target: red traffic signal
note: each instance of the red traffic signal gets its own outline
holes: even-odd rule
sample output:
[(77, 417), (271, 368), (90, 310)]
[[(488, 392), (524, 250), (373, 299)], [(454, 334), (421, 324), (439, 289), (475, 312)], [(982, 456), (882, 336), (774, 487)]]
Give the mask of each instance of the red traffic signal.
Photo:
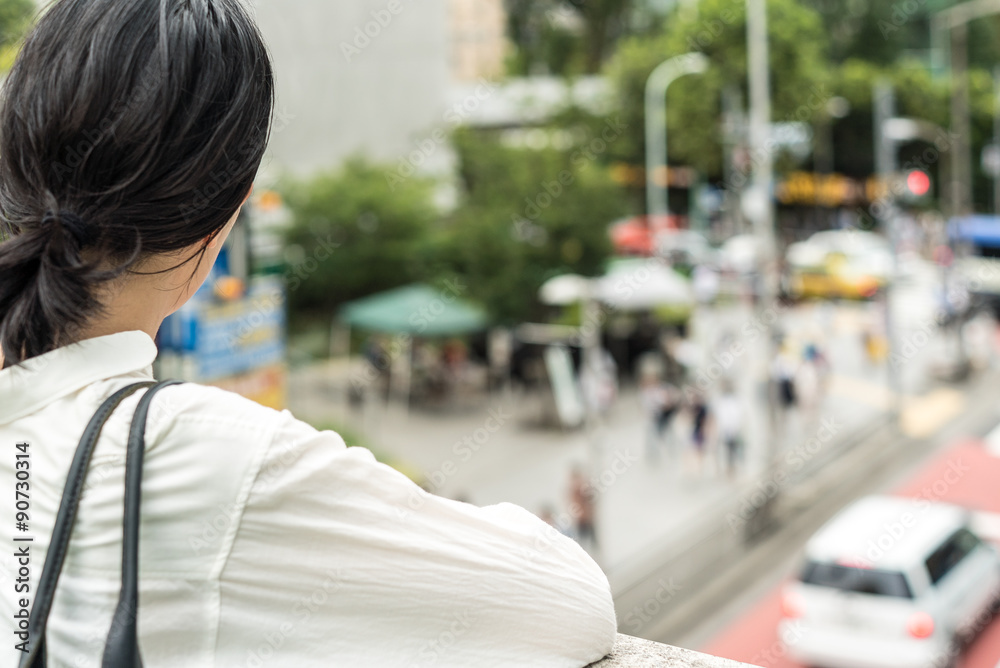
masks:
[(923, 197), (929, 193), (931, 186), (931, 180), (927, 173), (921, 170), (912, 170), (907, 173), (906, 178), (906, 184), (908, 192), (913, 196), (918, 197)]

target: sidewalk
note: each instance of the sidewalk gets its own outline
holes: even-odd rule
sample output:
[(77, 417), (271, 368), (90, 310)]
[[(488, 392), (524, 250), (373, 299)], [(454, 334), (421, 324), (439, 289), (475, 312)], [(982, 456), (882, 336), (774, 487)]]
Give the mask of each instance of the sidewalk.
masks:
[[(747, 484), (730, 481), (715, 469), (710, 447), (706, 470), (698, 474), (687, 460), (682, 467), (670, 466), (665, 455), (656, 464), (646, 461), (646, 419), (634, 390), (625, 390), (601, 427), (570, 432), (525, 427), (523, 419), (537, 413), (537, 398), (499, 396), (460, 413), (441, 415), (368, 400), (360, 411), (346, 405), (346, 387), (352, 371), (342, 359), (294, 370), (290, 381), (290, 408), (299, 418), (318, 424), (333, 422), (363, 434), (373, 448), (422, 472), (434, 493), (483, 505), (509, 501), (538, 514), (547, 505), (559, 516), (567, 511), (569, 471), (577, 465), (589, 470), (599, 494), (597, 525), (600, 547), (595, 556), (613, 582), (629, 579), (632, 563), (672, 544), (681, 544), (707, 509), (734, 499)], [(782, 326), (787, 335), (813, 337), (819, 331), (834, 371), (825, 400), (808, 428), (800, 417), (791, 418), (785, 454), (814, 436), (821, 422), (837, 425), (834, 443), (884, 413), (890, 404), (884, 369), (866, 369), (859, 329), (872, 315), (875, 304), (848, 304), (820, 313), (826, 307), (811, 304), (782, 313)], [(942, 402), (951, 406), (936, 417), (928, 408), (942, 405), (940, 395), (926, 395), (926, 370), (942, 344), (938, 333), (933, 333), (901, 365), (906, 393), (925, 396), (903, 405), (933, 424), (962, 407), (961, 401)], [(748, 406), (761, 406), (761, 346), (750, 347), (731, 369)], [(727, 325), (738, 329), (756, 315), (742, 306), (707, 310), (694, 329), (693, 338)], [(927, 330), (924, 316), (902, 313), (899, 317), (902, 338)], [(761, 468), (765, 443), (748, 439), (749, 476)], [(749, 430), (759, 432), (766, 417), (760, 409), (752, 410)], [(678, 434), (689, 434), (684, 417), (677, 422)]]

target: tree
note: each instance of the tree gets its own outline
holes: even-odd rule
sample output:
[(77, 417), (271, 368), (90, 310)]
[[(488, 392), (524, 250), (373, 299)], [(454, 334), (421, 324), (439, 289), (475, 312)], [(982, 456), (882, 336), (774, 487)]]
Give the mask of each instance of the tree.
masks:
[[(944, 129), (950, 127), (950, 86), (947, 78), (935, 79), (920, 62), (900, 61), (888, 66), (881, 66), (860, 60), (849, 60), (836, 70), (831, 85), (832, 92), (847, 99), (851, 106), (851, 114), (834, 125), (834, 144), (842, 148), (835, 154), (837, 171), (862, 179), (874, 172), (874, 161), (872, 117), (872, 92), (875, 82), (881, 78), (887, 80), (895, 90), (897, 115), (928, 121)], [(992, 140), (994, 92), (990, 72), (974, 68), (969, 71), (970, 88), (971, 140), (975, 199), (981, 206), (990, 202), (991, 185), (976, 158), (983, 146)], [(922, 140), (906, 142), (899, 147), (899, 164), (919, 167), (928, 171), (940, 187), (950, 165), (949, 149), (952, 139), (944, 131), (932, 147)]]
[[(950, 1), (904, 0), (806, 0), (805, 4), (816, 11), (821, 17), (825, 33), (829, 36), (831, 60), (837, 63), (850, 59), (856, 59), (884, 66), (890, 66), (904, 59), (920, 58), (925, 66), (929, 65), (931, 17), (932, 13), (955, 3)], [(997, 46), (1000, 35), (1000, 17), (993, 16), (971, 22), (969, 37), (969, 61), (972, 66), (989, 68), (1000, 59), (1000, 50)]]
[(627, 33), (627, 18), (633, 4), (632, 0), (567, 0), (568, 4), (573, 7), (583, 21), (585, 38), (584, 44), (586, 72), (593, 73), (599, 71), (604, 63), (608, 49), (622, 36)]
[(494, 137), (463, 131), (455, 137), (460, 160), (460, 178), (465, 187), (465, 201), (447, 223), (442, 269), (468, 282), (470, 296), (485, 305), (494, 317), (503, 322), (518, 322), (538, 316), (536, 295), (543, 282), (555, 274), (571, 272), (597, 276), (610, 253), (608, 225), (626, 211), (621, 191), (611, 180), (601, 160), (608, 144), (588, 134), (567, 150), (514, 148), (501, 145)]
[(429, 182), (413, 177), (389, 187), (387, 178), (393, 172), (355, 158), (336, 171), (319, 175), (305, 182), (287, 183), (283, 189), (294, 220), (287, 237), (291, 250), (288, 271), (290, 304), (294, 313), (304, 312), (330, 316), (344, 302), (426, 278), (434, 235), (433, 227), (438, 215), (433, 205), (433, 188)]
[[(671, 86), (668, 97), (669, 158), (672, 164), (688, 164), (712, 178), (722, 174), (720, 101), (723, 88), (730, 86), (745, 93), (747, 77), (745, 6), (744, 0), (702, 0), (696, 12), (679, 9), (669, 18), (665, 35), (624, 40), (609, 66), (608, 73), (621, 101), (622, 114), (630, 130), (625, 140), (616, 145), (616, 157), (633, 164), (644, 164), (644, 94), (646, 81), (654, 68), (667, 58), (693, 51), (703, 52), (710, 60), (710, 69), (704, 74), (684, 77)], [(768, 0), (773, 119), (777, 121), (811, 121), (830, 97), (828, 86), (829, 66), (825, 58), (826, 40), (819, 15), (795, 0)]]
[(512, 74), (528, 75), (542, 68), (554, 74), (565, 75), (598, 72), (618, 39), (631, 32), (630, 22), (635, 9), (636, 0), (507, 0), (508, 34), (517, 50), (510, 67)]
[(36, 11), (36, 3), (32, 0), (0, 0), (0, 71), (5, 71), (10, 68), (18, 50), (20, 41), (31, 24)]

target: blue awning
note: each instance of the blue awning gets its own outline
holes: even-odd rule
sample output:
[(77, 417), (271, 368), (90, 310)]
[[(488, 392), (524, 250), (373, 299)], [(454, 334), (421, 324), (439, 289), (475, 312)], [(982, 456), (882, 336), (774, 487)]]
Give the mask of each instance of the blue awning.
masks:
[(949, 237), (953, 240), (969, 242), (979, 247), (990, 248), (1000, 248), (1000, 216), (986, 215), (972, 215), (959, 218), (955, 218), (949, 221)]

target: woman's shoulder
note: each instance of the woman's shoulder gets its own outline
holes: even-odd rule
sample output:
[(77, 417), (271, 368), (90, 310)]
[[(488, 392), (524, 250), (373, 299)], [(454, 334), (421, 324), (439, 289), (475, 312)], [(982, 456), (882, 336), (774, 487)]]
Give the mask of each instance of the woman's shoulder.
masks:
[(209, 427), (214, 426), (224, 429), (249, 430), (263, 435), (273, 431), (279, 424), (292, 417), (287, 410), (281, 411), (263, 405), (234, 392), (217, 387), (193, 382), (182, 382), (160, 390), (152, 401), (149, 417), (149, 425), (172, 424)]

